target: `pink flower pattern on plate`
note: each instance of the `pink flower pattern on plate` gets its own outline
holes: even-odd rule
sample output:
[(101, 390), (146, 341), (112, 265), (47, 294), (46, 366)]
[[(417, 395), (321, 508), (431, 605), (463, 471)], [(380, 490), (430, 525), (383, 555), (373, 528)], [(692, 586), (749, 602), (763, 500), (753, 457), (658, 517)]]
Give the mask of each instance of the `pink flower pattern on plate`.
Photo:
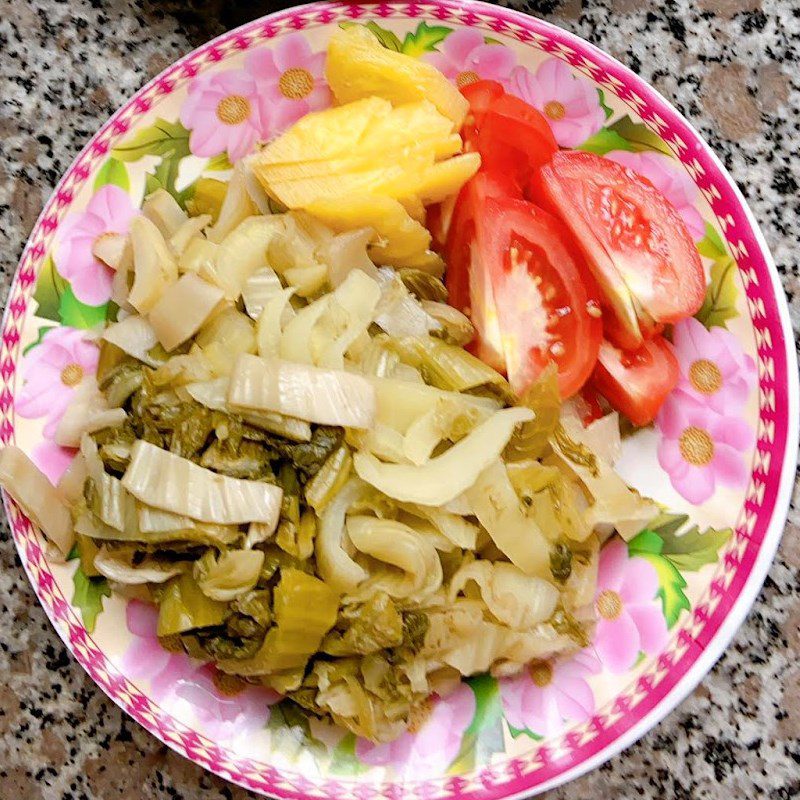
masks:
[(661, 435), (657, 452), (659, 463), (668, 474), (673, 488), (692, 504), (699, 505), (712, 496), (718, 483), (733, 488), (740, 488), (747, 484), (749, 471), (742, 455), (754, 444), (754, 433), (748, 424), (741, 418), (719, 414), (707, 405), (679, 388), (672, 392), (659, 412), (656, 423)]
[(358, 758), (365, 763), (376, 766), (392, 766), (397, 776), (412, 776), (416, 779), (442, 774), (458, 755), (464, 734), (471, 723), (476, 711), (475, 695), (467, 684), (462, 683), (453, 693), (444, 698), (433, 697), (428, 701), (432, 703), (430, 712), (422, 725), (406, 732), (393, 741), (377, 744), (362, 738), (357, 739), (355, 751)]
[(694, 241), (698, 241), (705, 236), (705, 223), (694, 205), (698, 195), (697, 186), (679, 163), (665, 154), (654, 152), (611, 151), (605, 156), (627, 167), (648, 180), (678, 211)]
[(313, 53), (302, 33), (294, 33), (282, 38), (273, 49), (261, 48), (249, 53), (245, 63), (245, 69), (254, 80), (257, 94), (262, 105), (261, 128), (261, 137), (266, 140), (280, 133), (307, 113), (329, 107), (332, 96), (324, 76), (325, 52)]
[(122, 672), (131, 680), (150, 680), (150, 694), (156, 702), (183, 718), (187, 717), (200, 727), (203, 733), (220, 742), (230, 742), (265, 726), (270, 714), (269, 707), (280, 699), (280, 695), (266, 688), (250, 687), (233, 696), (222, 695), (213, 683), (214, 667), (192, 659), (184, 653), (172, 653), (162, 647), (157, 636), (158, 611), (155, 607), (133, 599), (126, 607), (126, 623), (132, 639), (123, 657)]
[(678, 388), (685, 393), (719, 413), (734, 415), (741, 411), (757, 381), (757, 373), (754, 360), (744, 352), (736, 337), (724, 328), (716, 327), (708, 329), (696, 319), (690, 318), (678, 322), (673, 328), (673, 340), (674, 350), (679, 362), (681, 373)]
[(641, 651), (651, 656), (661, 651), (667, 640), (667, 628), (660, 604), (655, 598), (659, 587), (658, 577), (654, 567), (645, 558), (629, 557), (627, 545), (618, 539), (605, 544), (600, 556), (595, 601), (597, 624), (592, 645), (603, 666), (610, 672), (618, 675), (633, 667)]
[(554, 736), (561, 732), (569, 722), (582, 722), (590, 718), (595, 709), (595, 699), (587, 678), (600, 672), (600, 662), (591, 650), (586, 649), (568, 658), (558, 659), (552, 662), (535, 662), (517, 676), (501, 679), (499, 683), (503, 709), (506, 720), (511, 727), (520, 730), (526, 730), (544, 737)]
[(265, 130), (265, 120), (262, 103), (255, 80), (249, 73), (241, 70), (229, 70), (204, 75), (194, 79), (189, 86), (187, 96), (180, 110), (180, 122), (191, 131), (189, 144), (192, 154), (202, 157), (212, 157), (226, 152), (231, 162), (236, 162), (251, 151)]
[(535, 73), (520, 65), (510, 75), (509, 90), (539, 110), (546, 118), (559, 145), (563, 147), (577, 147), (602, 128), (606, 119), (595, 84), (590, 80), (575, 75), (567, 64), (553, 56), (540, 64)]
[(495, 80), (505, 85), (513, 68), (516, 64), (516, 57), (511, 49), (495, 44), (487, 44), (479, 30), (461, 29), (451, 32), (439, 47), (439, 52), (427, 53), (424, 59), (432, 64), (460, 88), (482, 79)]
[(47, 477), (53, 485), (57, 484), (75, 456), (77, 449), (61, 447), (52, 441), (45, 439), (34, 447), (30, 455), (32, 461)]
[(60, 226), (53, 259), (56, 269), (61, 276), (70, 282), (75, 297), (84, 304), (98, 306), (110, 300), (113, 271), (93, 256), (92, 249), (97, 239), (108, 233), (126, 233), (132, 218), (139, 213), (133, 205), (127, 192), (114, 185), (107, 185), (100, 188), (91, 198), (84, 211), (68, 215)]
[(99, 351), (95, 344), (85, 339), (85, 332), (67, 327), (59, 327), (47, 332), (40, 343), (25, 356), (22, 363), (22, 376), (24, 384), (16, 400), (16, 411), (22, 417), (34, 419), (45, 417), (44, 438), (52, 440), (59, 422), (72, 398), (76, 387), (85, 379), (96, 373)]

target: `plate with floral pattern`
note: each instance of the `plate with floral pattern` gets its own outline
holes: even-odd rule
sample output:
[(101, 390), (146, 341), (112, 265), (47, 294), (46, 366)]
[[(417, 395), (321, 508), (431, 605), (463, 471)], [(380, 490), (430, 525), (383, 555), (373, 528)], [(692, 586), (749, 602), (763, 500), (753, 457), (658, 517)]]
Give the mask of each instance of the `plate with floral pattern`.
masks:
[(316, 3), (275, 13), (221, 36), (176, 62), (136, 94), (99, 130), (63, 177), (42, 213), (24, 251), (5, 310), (0, 358), (0, 439), (21, 446), (54, 482), (75, 454), (53, 442), (56, 427), (80, 380), (95, 371), (98, 353), (86, 335), (116, 312), (110, 300), (110, 272), (92, 256), (92, 242), (107, 232), (124, 232), (148, 193), (162, 187), (185, 205), (199, 177), (224, 175), (236, 161), (304, 115), (332, 103), (323, 72), (327, 39), (340, 25), (365, 25), (383, 46), (429, 61), (460, 87), (479, 78), (492, 78), (542, 111), (561, 147), (591, 151), (624, 164), (653, 182), (679, 210), (702, 256), (708, 279), (706, 299), (696, 317), (677, 324), (672, 335), (682, 375), (653, 425), (626, 439), (618, 470), (634, 487), (662, 502), (666, 514), (627, 543), (612, 537), (602, 549), (595, 605), (598, 621), (591, 645), (571, 657), (534, 665), (515, 678), (471, 677), (445, 699), (434, 697), (407, 733), (391, 743), (377, 745), (296, 713), (274, 692), (253, 687), (233, 694), (211, 666), (160, 647), (153, 606), (113, 595), (104, 579), (84, 575), (76, 558), (60, 564), (50, 558), (39, 532), (7, 496), (5, 502), (19, 554), (41, 602), (66, 645), (101, 688), (132, 717), (176, 751), (221, 776), (262, 794), (282, 798), (502, 798), (536, 794), (594, 767), (642, 735), (682, 699), (720, 656), (761, 586), (781, 535), (797, 457), (798, 384), (793, 339), (778, 275), (754, 220), (730, 177), (696, 132), (661, 96), (619, 63), (579, 38), (539, 20), (486, 3), (433, 0), (429, 2), (374, 4)]

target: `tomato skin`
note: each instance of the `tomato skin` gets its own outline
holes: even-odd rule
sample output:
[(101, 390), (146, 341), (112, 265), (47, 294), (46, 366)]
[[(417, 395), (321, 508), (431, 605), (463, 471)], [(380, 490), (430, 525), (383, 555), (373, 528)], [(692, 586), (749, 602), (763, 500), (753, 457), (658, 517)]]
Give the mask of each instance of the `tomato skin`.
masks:
[(599, 306), (583, 278), (584, 269), (580, 259), (575, 259), (570, 251), (569, 238), (561, 222), (543, 210), (524, 200), (492, 197), (486, 199), (483, 214), (477, 222), (475, 239), (479, 265), (489, 273), (507, 372), (513, 390), (520, 394), (534, 381), (549, 362), (554, 360), (558, 368), (559, 388), (562, 397), (569, 397), (579, 390), (588, 379), (595, 365), (601, 337)]
[(616, 318), (617, 325), (608, 325), (610, 337), (627, 348), (638, 346), (662, 326), (693, 315), (701, 307), (705, 293), (705, 277), (699, 255), (682, 219), (666, 198), (647, 181), (621, 165), (591, 153), (560, 151), (541, 169), (539, 190), (573, 232), (602, 290), (605, 304)]
[(478, 132), (482, 124), (485, 113), (493, 103), (505, 94), (503, 86), (498, 82), (490, 80), (480, 80), (461, 88), (461, 94), (469, 101), (470, 109), (461, 132), (467, 150), (477, 150), (477, 140)]
[(482, 167), (490, 171), (502, 173), (511, 179), (516, 186), (513, 196), (523, 197), (527, 186), (538, 173), (541, 166), (548, 162), (557, 151), (558, 147), (547, 120), (539, 111), (518, 97), (508, 94), (499, 83), (492, 81), (479, 81), (462, 88), (462, 93), (470, 102), (470, 112), (461, 132), (467, 150), (476, 150), (481, 154)]
[(647, 425), (654, 420), (666, 397), (677, 385), (680, 374), (679, 365), (669, 342), (660, 335), (643, 344), (640, 349), (630, 352), (623, 351), (605, 340), (601, 343), (597, 363), (592, 378), (592, 386), (617, 410), (638, 426)]
[(574, 400), (581, 416), (581, 420), (584, 427), (588, 427), (593, 422), (606, 415), (601, 404), (599, 394), (590, 384), (584, 385)]
[(507, 175), (480, 170), (460, 191), (452, 216), (443, 253), (447, 266), (445, 281), (448, 291), (450, 304), (471, 318), (476, 329), (476, 336), (467, 346), (468, 350), (498, 371), (505, 372), (505, 364), (499, 332), (496, 324), (497, 316), (488, 276), (477, 259), (473, 259), (473, 245), (475, 238), (476, 220), (485, 214), (485, 202), (492, 197), (506, 197), (515, 191), (513, 184)]

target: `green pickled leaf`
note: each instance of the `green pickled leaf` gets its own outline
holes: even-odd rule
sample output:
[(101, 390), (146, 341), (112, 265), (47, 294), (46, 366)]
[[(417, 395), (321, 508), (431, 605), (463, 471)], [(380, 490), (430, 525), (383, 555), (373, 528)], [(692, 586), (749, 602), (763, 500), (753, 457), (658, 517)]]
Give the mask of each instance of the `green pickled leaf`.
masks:
[(598, 88), (597, 90), (599, 98), (600, 105), (604, 112), (606, 119), (610, 119), (613, 115), (613, 111), (607, 104), (605, 98), (605, 94), (602, 89)]
[(618, 150), (629, 151), (634, 151), (635, 149), (632, 144), (620, 136), (617, 132), (607, 128), (603, 128), (599, 131), (590, 137), (581, 144), (577, 149), (603, 156), (609, 152)]
[(170, 580), (160, 588), (158, 630), (158, 636), (166, 636), (200, 628), (219, 625), (223, 623), (230, 613), (228, 605), (208, 598), (200, 589), (191, 574), (187, 572)]
[(675, 156), (664, 140), (642, 123), (636, 123), (629, 116), (625, 115), (607, 128), (617, 134), (630, 145), (629, 149), (639, 152), (644, 151), (653, 151), (662, 153), (671, 157)]
[(446, 303), (448, 298), (448, 292), (443, 282), (438, 278), (421, 270), (413, 268), (402, 268), (398, 270), (398, 274), (406, 288), (418, 299)]
[(182, 158), (190, 154), (189, 143), (190, 132), (178, 121), (172, 122), (159, 118), (151, 125), (138, 131), (120, 146), (112, 150), (111, 154), (113, 158), (125, 162), (135, 162), (147, 155)]
[(52, 256), (48, 255), (40, 271), (33, 297), (37, 304), (36, 316), (60, 323), (61, 319), (59, 313), (60, 297), (69, 285), (57, 272)]
[(536, 380), (519, 399), (517, 404), (531, 409), (535, 413), (535, 418), (517, 428), (504, 452), (505, 460), (514, 461), (529, 458), (540, 458), (549, 446), (548, 440), (555, 432), (560, 418), (561, 402), (558, 386), (558, 374), (556, 366), (551, 362)]
[[(71, 603), (75, 607), (79, 609), (84, 626), (89, 633), (93, 632), (95, 628), (97, 617), (103, 609), (103, 597), (111, 597), (111, 589), (106, 578), (102, 577), (91, 578), (87, 576), (80, 565), (78, 565), (72, 578), (74, 588)], [(76, 546), (68, 557), (79, 557)]]
[(23, 355), (25, 355), (31, 350), (38, 345), (41, 344), (45, 336), (49, 331), (54, 329), (57, 326), (41, 326), (38, 330), (37, 334), (36, 339), (25, 347), (23, 351)]
[(569, 579), (572, 571), (572, 551), (564, 542), (558, 542), (552, 546), (550, 553), (550, 571), (554, 579), (560, 583), (563, 583)]
[[(383, 592), (377, 592), (366, 602), (346, 609), (342, 612), (338, 625), (339, 630), (334, 630), (325, 637), (322, 648), (328, 654), (337, 656), (366, 655), (377, 652), (385, 648), (399, 647), (404, 642), (406, 631), (406, 615), (401, 615), (391, 598)], [(344, 633), (340, 631), (345, 626)]]
[(297, 470), (310, 478), (317, 474), (328, 459), (339, 447), (343, 439), (344, 431), (340, 426), (320, 426), (315, 427), (310, 441), (295, 444), (286, 442), (281, 448), (281, 454), (290, 460)]
[(574, 441), (567, 433), (563, 426), (559, 422), (556, 426), (553, 436), (553, 441), (564, 458), (576, 465), (586, 468), (596, 478), (599, 474), (599, 470), (596, 457), (588, 447), (583, 443)]
[(111, 156), (102, 166), (96, 175), (93, 187), (95, 191), (106, 185), (115, 185), (127, 192), (130, 187), (130, 182), (125, 164), (121, 161)]
[(548, 622), (557, 633), (569, 636), (574, 641), (582, 648), (586, 647), (591, 643), (585, 627), (571, 614), (559, 605)]
[(322, 466), (305, 486), (305, 499), (307, 504), (312, 507), (318, 515), (322, 512), (346, 482), (351, 472), (353, 463), (350, 451), (345, 444), (332, 453)]
[[(397, 52), (403, 52), (403, 46), (399, 39), (393, 32), (383, 28), (373, 21), (369, 21), (362, 26), (372, 33), (381, 45), (387, 49)], [(339, 23), (341, 28), (346, 29), (361, 24), (351, 21)]]
[(67, 326), (79, 329), (92, 329), (106, 322), (107, 304), (92, 306), (84, 304), (75, 297), (71, 287), (67, 285), (60, 297), (59, 306), (59, 316), (62, 323)]
[(250, 617), (265, 628), (272, 622), (271, 601), (271, 591), (268, 589), (255, 589), (234, 600), (233, 607), (240, 613)]
[[(220, 474), (239, 479), (256, 480), (271, 479), (273, 475), (270, 463), (271, 453), (259, 443), (248, 441), (241, 441), (236, 449), (227, 448), (223, 442), (215, 441), (204, 452), (199, 461), (200, 466), (210, 469)], [(195, 430), (198, 437), (203, 435), (204, 430), (203, 423), (199, 421)], [(193, 425), (193, 420), (186, 420), (187, 425)]]
[(429, 626), (429, 620), (428, 615), (423, 612), (415, 611), (406, 611), (403, 615), (403, 645), (416, 653), (422, 649)]
[(716, 326), (726, 328), (726, 322), (731, 319), (736, 318), (739, 314), (736, 308), (738, 293), (736, 282), (737, 266), (735, 261), (729, 256), (723, 256), (714, 262), (710, 270), (710, 280), (702, 307), (694, 317), (708, 329)]
[(419, 57), (428, 52), (436, 51), (438, 46), (453, 30), (445, 26), (430, 26), (423, 20), (419, 25), (414, 33), (407, 33), (402, 44), (401, 51), (405, 54), (415, 57)]

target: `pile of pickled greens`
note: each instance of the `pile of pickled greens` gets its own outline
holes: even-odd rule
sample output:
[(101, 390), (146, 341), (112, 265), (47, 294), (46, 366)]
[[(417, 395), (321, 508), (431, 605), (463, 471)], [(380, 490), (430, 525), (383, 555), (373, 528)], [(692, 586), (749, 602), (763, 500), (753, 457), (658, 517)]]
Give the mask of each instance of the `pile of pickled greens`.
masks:
[(531, 663), (586, 646), (591, 630), (599, 545), (612, 531), (631, 536), (658, 512), (654, 504), (632, 491), (612, 469), (620, 444), (618, 418), (612, 413), (584, 429), (576, 410), (560, 401), (555, 370), (547, 369), (522, 397), (513, 396), (504, 377), (463, 349), (473, 334), (469, 320), (447, 304), (441, 262), (431, 253), (411, 266), (378, 265), (382, 240), (371, 224), (339, 231), (305, 210), (281, 207), (259, 176), (255, 161), (237, 164), (228, 183), (202, 178), (187, 211), (162, 189), (149, 196), (125, 235), (110, 234), (95, 242), (95, 255), (115, 270), (114, 297), (120, 316), (93, 337), (100, 354), (97, 376), (83, 381), (57, 430), (57, 442), (79, 453), (56, 488), (13, 446), (0, 452), (0, 482), (64, 556), (76, 545), (86, 574), (104, 576), (120, 591), (147, 596), (159, 609), (158, 634), (165, 646), (212, 663), (232, 681), (272, 687), (314, 716), (326, 717), (364, 737), (382, 742), (400, 735), (431, 694), (446, 695), (465, 676), (486, 672), (511, 676)]

